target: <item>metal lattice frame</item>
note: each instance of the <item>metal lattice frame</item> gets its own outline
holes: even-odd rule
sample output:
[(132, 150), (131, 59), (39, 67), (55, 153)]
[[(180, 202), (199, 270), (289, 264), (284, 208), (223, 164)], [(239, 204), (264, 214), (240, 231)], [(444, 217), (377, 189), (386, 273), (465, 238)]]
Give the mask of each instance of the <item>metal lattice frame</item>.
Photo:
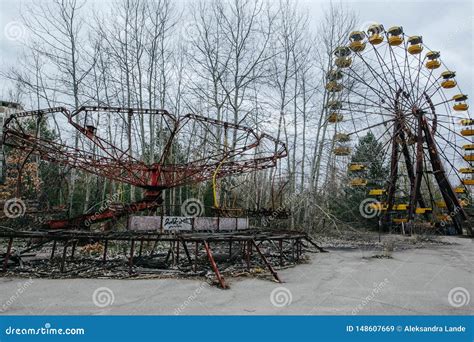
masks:
[[(58, 107), (42, 110), (16, 113), (9, 116), (5, 121), (3, 128), (3, 144), (27, 152), (28, 156), (37, 155), (43, 160), (91, 173), (112, 180), (145, 189), (145, 196), (142, 200), (125, 206), (119, 210), (107, 210), (97, 215), (85, 215), (68, 220), (52, 221), (48, 224), (52, 228), (63, 228), (77, 225), (86, 220), (92, 223), (138, 211), (156, 208), (161, 203), (160, 194), (162, 190), (184, 185), (197, 183), (212, 179), (274, 167), (279, 159), (287, 155), (286, 147), (283, 143), (264, 133), (259, 133), (248, 127), (192, 114), (176, 117), (165, 110), (101, 107), (83, 107), (71, 113), (65, 108)], [(55, 129), (56, 137), (41, 137), (42, 124)]]
[[(465, 102), (466, 98), (454, 80), (455, 73), (446, 77), (450, 72), (440, 60), (440, 53), (429, 49), (424, 45), (421, 37), (405, 35), (401, 26), (385, 30), (382, 25), (372, 25), (366, 32), (356, 31), (351, 33), (347, 46), (338, 47), (335, 52), (335, 69), (328, 73), (327, 88), (331, 94), (328, 105), (333, 115), (328, 117), (328, 121), (334, 124), (335, 146), (348, 148), (336, 150), (339, 154), (348, 156), (351, 146), (349, 141), (370, 130), (383, 145), (381, 160), (388, 160), (390, 175), (388, 180), (380, 180), (379, 187), (385, 189), (384, 195), (378, 197), (384, 209), (383, 220), (386, 225), (390, 222), (397, 200), (408, 199), (406, 223), (416, 220), (417, 208), (434, 209), (440, 201), (444, 201), (448, 214), (443, 216), (452, 221), (458, 233), (462, 233), (462, 222), (466, 220), (463, 197), (456, 192), (452, 184), (458, 183), (459, 193), (469, 193), (469, 181), (461, 175), (459, 169), (468, 159), (463, 152), (463, 144), (473, 144), (472, 137), (461, 134), (460, 122), (472, 122)], [(432, 212), (419, 210), (420, 217), (433, 222), (439, 221)], [(400, 184), (402, 177), (408, 180), (409, 188), (404, 190)], [(441, 85), (445, 79), (453, 80), (449, 89)], [(338, 142), (338, 137), (344, 137), (345, 143)], [(342, 162), (347, 164), (347, 159), (343, 157)], [(463, 106), (452, 106), (463, 102)]]

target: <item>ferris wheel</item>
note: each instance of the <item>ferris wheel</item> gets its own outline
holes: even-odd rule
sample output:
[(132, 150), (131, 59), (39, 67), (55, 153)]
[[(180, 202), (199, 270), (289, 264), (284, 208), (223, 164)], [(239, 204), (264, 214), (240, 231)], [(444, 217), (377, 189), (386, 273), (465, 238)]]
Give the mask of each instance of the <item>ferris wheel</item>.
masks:
[[(373, 198), (372, 209), (377, 212), (383, 225), (412, 225), (417, 222), (429, 222), (435, 225), (452, 225), (458, 233), (462, 233), (463, 222), (468, 218), (464, 208), (470, 204), (470, 187), (474, 185), (474, 121), (469, 114), (468, 96), (461, 91), (456, 80), (456, 72), (446, 67), (441, 59), (441, 53), (430, 49), (425, 45), (421, 36), (407, 36), (401, 26), (392, 27), (387, 30), (381, 24), (373, 24), (365, 31), (350, 32), (347, 45), (338, 47), (334, 52), (334, 68), (328, 72), (326, 86), (329, 96), (326, 106), (328, 123), (333, 127), (334, 133), (332, 152), (348, 164), (351, 186), (365, 190), (368, 198)], [(370, 161), (350, 160), (357, 139), (371, 131), (383, 147), (377, 158), (389, 166), (388, 179), (367, 179), (367, 172), (370, 167)], [(467, 229), (472, 233), (468, 224)]]

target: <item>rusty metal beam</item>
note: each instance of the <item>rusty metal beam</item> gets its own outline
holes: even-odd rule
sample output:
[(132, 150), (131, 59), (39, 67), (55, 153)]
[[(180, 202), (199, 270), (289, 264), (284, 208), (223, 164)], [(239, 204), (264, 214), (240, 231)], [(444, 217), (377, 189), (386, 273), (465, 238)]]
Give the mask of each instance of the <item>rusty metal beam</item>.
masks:
[(203, 240), (203, 244), (206, 251), (207, 256), (211, 264), (211, 266), (216, 276), (221, 287), (221, 288), (226, 289), (227, 287), (223, 277), (222, 277), (215, 261), (212, 254), (211, 249), (210, 249), (207, 241)]
[(258, 246), (254, 240), (252, 238), (251, 242), (255, 247), (258, 253), (277, 282), (281, 283), (282, 282), (279, 277), (277, 273), (267, 259)]

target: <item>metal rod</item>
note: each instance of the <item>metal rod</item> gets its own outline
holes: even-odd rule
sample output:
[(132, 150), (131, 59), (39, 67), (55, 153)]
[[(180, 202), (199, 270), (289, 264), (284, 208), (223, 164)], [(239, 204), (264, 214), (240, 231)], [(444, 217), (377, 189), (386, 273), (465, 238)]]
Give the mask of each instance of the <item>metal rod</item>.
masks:
[(203, 241), (204, 247), (206, 251), (208, 258), (211, 264), (211, 266), (214, 272), (215, 273), (221, 287), (221, 288), (226, 289), (227, 287), (225, 283), (224, 279), (221, 275), (218, 268), (208, 244), (206, 241)]
[(192, 264), (192, 260), (188, 249), (185, 241), (183, 240), (181, 240), (183, 247), (184, 250), (189, 263)]
[(74, 260), (74, 257), (76, 248), (78, 241), (76, 240), (74, 240), (72, 245), (71, 256), (71, 260)]
[(277, 273), (271, 265), (258, 246), (254, 240), (251, 240), (252, 243), (255, 247), (258, 253), (259, 254), (266, 265), (268, 269), (269, 269), (276, 281), (280, 282), (280, 283), (282, 282), (279, 277)]
[(139, 253), (139, 257), (143, 256), (142, 255), (143, 245), (144, 242), (143, 237), (140, 241)]

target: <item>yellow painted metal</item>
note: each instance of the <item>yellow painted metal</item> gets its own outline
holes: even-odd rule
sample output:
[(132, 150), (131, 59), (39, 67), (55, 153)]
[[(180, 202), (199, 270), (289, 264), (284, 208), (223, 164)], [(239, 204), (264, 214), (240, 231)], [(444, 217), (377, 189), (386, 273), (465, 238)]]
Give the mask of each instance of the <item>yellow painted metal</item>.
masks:
[(431, 212), (432, 210), (432, 208), (416, 208), (415, 213), (418, 214), (424, 214), (428, 212)]
[(389, 45), (392, 46), (397, 46), (403, 43), (403, 37), (401, 36), (390, 36), (388, 39)]
[(410, 45), (407, 50), (408, 50), (409, 53), (413, 55), (418, 54), (422, 52), (423, 48), (421, 44), (413, 44), (415, 45)]
[(372, 196), (380, 196), (385, 194), (386, 190), (384, 189), (372, 189), (369, 191), (369, 195)]
[(457, 84), (455, 80), (449, 79), (441, 82), (441, 87), (445, 89), (449, 89), (454, 88)]
[(404, 39), (403, 38), (403, 28), (399, 26), (393, 26), (388, 29), (387, 32), (389, 36), (388, 41), (390, 46), (397, 46), (403, 43)]
[(467, 100), (468, 98), (469, 97), (465, 94), (457, 94), (453, 96), (452, 99), (453, 100), (457, 102), (463, 102)]
[(408, 219), (406, 218), (394, 218), (393, 221), (393, 223), (399, 223), (397, 224), (403, 223), (407, 223), (408, 221)]
[(362, 171), (366, 169), (366, 166), (364, 164), (352, 163), (348, 166), (349, 171), (353, 172)]
[(474, 129), (464, 129), (462, 130), (461, 131), (461, 135), (466, 136), (473, 136), (474, 134)]
[(333, 151), (336, 156), (346, 156), (350, 155), (351, 151), (350, 147), (342, 146), (338, 147), (335, 147)]
[(382, 211), (386, 211), (388, 209), (388, 205), (385, 203), (377, 202), (373, 202), (375, 203), (371, 203), (370, 206), (371, 208), (379, 212)]
[(427, 61), (425, 66), (427, 67), (425, 68), (432, 69), (436, 69), (440, 67), (441, 63), (439, 60), (430, 60), (428, 61)]
[(456, 94), (458, 95), (454, 95), (452, 99), (453, 100), (456, 102), (453, 106), (453, 109), (456, 111), (464, 111), (468, 110), (469, 107), (467, 103), (464, 102), (467, 100), (468, 96), (464, 94)]
[(467, 103), (458, 103), (453, 105), (453, 110), (458, 111), (467, 111), (469, 107)]
[(474, 179), (463, 179), (462, 181), (463, 185), (469, 186), (473, 186), (474, 184)]
[(447, 208), (447, 206), (445, 202), (443, 201), (436, 201), (435, 203), (437, 207), (442, 209)]
[(328, 120), (329, 123), (334, 123), (343, 121), (344, 117), (342, 114), (335, 112), (334, 112), (329, 115)]
[(340, 68), (346, 68), (350, 67), (352, 63), (352, 59), (349, 57), (339, 57), (335, 59), (335, 65)]
[(467, 145), (463, 145), (463, 149), (467, 151), (470, 151), (474, 150), (474, 144), (465, 144)]
[(366, 46), (365, 42), (361, 41), (351, 41), (349, 45), (350, 49), (354, 52), (360, 52), (364, 50)]
[(348, 134), (342, 133), (336, 133), (334, 136), (334, 140), (338, 142), (346, 142), (350, 141), (350, 136)]
[(331, 81), (326, 84), (326, 89), (330, 92), (338, 92), (342, 90), (343, 89), (343, 85), (335, 81)]
[(375, 33), (377, 34), (370, 35), (368, 39), (371, 44), (373, 45), (377, 45), (383, 42), (384, 38), (383, 35), (379, 34)]
[(463, 174), (473, 174), (474, 172), (474, 167), (470, 167), (466, 168), (463, 168), (459, 169), (459, 172)]
[(474, 119), (462, 119), (460, 122), (461, 125), (463, 126), (467, 126), (474, 125)]
[(363, 187), (367, 185), (368, 181), (366, 179), (360, 178), (356, 178), (352, 180), (351, 179), (350, 185), (353, 186), (359, 186)]
[(470, 154), (472, 155), (466, 155), (464, 156), (464, 160), (468, 162), (474, 162), (474, 154)]
[(457, 187), (454, 189), (455, 193), (466, 193), (466, 191), (465, 187)]
[(409, 205), (407, 204), (396, 204), (393, 206), (393, 210), (402, 211), (403, 211), (407, 210)]

